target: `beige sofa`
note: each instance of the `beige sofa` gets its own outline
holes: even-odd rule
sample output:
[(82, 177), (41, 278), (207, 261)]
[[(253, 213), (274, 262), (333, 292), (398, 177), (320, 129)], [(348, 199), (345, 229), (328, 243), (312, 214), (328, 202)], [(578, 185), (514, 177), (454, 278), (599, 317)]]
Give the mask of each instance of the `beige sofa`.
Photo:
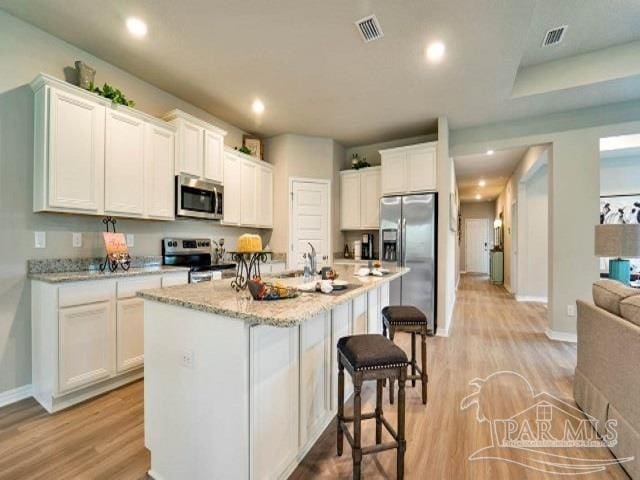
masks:
[(632, 457), (636, 459), (622, 465), (632, 479), (640, 480), (640, 290), (631, 288), (612, 280), (600, 280), (593, 285), (594, 304), (579, 301), (577, 329), (578, 338), (577, 361), (574, 382), (574, 398), (581, 409), (598, 420), (598, 433), (603, 434), (605, 420), (617, 419), (618, 444), (611, 449), (616, 458)]

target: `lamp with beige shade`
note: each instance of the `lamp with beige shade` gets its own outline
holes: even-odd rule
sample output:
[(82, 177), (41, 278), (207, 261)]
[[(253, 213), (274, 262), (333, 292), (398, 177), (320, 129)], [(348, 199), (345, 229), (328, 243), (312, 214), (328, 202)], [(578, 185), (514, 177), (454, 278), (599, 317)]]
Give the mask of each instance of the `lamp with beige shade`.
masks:
[(630, 263), (628, 258), (640, 258), (640, 224), (602, 224), (595, 227), (595, 254), (600, 257), (607, 257), (612, 259), (609, 262), (609, 278), (617, 280), (628, 285), (630, 282)]

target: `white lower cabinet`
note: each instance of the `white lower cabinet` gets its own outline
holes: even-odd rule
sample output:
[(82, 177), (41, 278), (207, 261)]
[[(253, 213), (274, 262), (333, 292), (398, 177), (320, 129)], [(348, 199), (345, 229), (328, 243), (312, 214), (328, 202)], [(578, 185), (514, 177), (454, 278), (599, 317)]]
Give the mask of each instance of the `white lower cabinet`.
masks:
[[(337, 380), (338, 376), (337, 355), (337, 342), (342, 337), (353, 334), (353, 325), (351, 313), (351, 303), (345, 303), (335, 307), (332, 311), (332, 336), (331, 345), (332, 349), (331, 356), (332, 365), (331, 372), (331, 401), (332, 411), (337, 410)], [(345, 373), (345, 400), (353, 393), (353, 385), (349, 375)]]
[(329, 313), (322, 313), (301, 324), (300, 330), (300, 448), (305, 450), (311, 446), (318, 436), (324, 429), (328, 420), (331, 416), (331, 364), (331, 319)]
[(108, 301), (61, 308), (59, 312), (59, 379), (58, 392), (65, 392), (109, 377), (113, 372), (113, 350), (111, 341), (114, 329), (114, 317), (112, 303)]
[(368, 333), (375, 333), (382, 334), (382, 329), (381, 311), (380, 302), (380, 286), (379, 288), (371, 290), (367, 293), (367, 311)]
[(353, 334), (365, 334), (368, 332), (367, 303), (367, 294), (363, 294), (353, 300), (352, 312), (353, 320)]
[(60, 284), (32, 281), (32, 380), (34, 396), (49, 412), (57, 411), (112, 389), (141, 377), (144, 360), (144, 301), (136, 296), (136, 291), (164, 286), (188, 283), (188, 271), (128, 278), (87, 281)]
[(143, 365), (144, 359), (144, 301), (140, 298), (136, 297), (117, 301), (116, 343), (116, 372), (123, 372)]
[(250, 329), (250, 450), (251, 454), (250, 479), (268, 479), (277, 478), (292, 465), (296, 462), (298, 450), (299, 362), (299, 327), (283, 328), (264, 326), (257, 326)]

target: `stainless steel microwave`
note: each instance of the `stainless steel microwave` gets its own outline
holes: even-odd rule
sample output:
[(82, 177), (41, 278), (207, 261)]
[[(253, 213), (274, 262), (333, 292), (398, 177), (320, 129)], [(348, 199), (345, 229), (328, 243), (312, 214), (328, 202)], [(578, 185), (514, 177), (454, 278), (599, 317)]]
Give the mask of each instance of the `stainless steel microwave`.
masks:
[(223, 217), (223, 186), (218, 183), (203, 180), (190, 177), (186, 175), (178, 175), (176, 178), (176, 216), (215, 220), (221, 220)]

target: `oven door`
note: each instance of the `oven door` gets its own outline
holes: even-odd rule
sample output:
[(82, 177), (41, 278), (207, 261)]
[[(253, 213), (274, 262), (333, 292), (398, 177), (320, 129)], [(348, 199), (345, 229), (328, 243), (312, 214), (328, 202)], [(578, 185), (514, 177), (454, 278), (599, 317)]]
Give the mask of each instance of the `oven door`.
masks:
[(193, 178), (183, 175), (176, 176), (176, 215), (182, 217), (188, 217), (217, 220), (222, 218), (222, 214), (218, 212), (218, 205), (219, 199), (217, 193), (218, 188), (222, 189), (222, 186), (214, 183)]

